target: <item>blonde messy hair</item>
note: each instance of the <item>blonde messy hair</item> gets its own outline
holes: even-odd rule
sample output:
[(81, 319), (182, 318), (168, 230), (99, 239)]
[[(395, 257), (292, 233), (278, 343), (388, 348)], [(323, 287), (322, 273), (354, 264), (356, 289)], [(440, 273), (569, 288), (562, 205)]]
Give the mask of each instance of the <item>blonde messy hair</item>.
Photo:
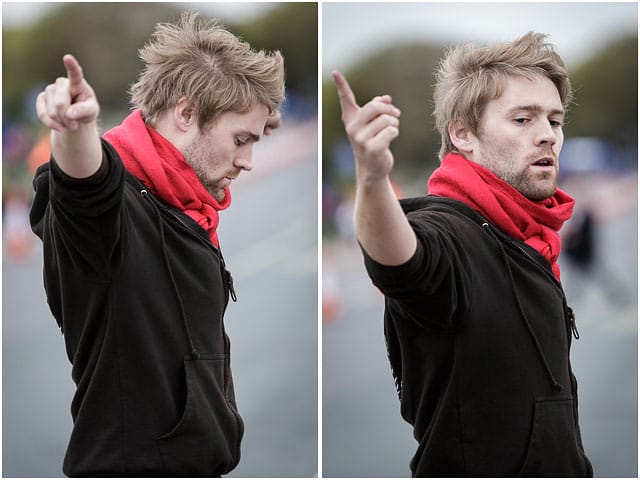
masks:
[(476, 135), (480, 118), (487, 102), (500, 96), (508, 78), (512, 76), (521, 76), (529, 78), (543, 76), (551, 80), (558, 90), (565, 112), (572, 100), (572, 89), (566, 66), (551, 44), (545, 42), (546, 35), (540, 33), (530, 32), (512, 42), (496, 44), (488, 47), (479, 47), (469, 44), (451, 49), (441, 62), (436, 74), (436, 84), (434, 94), (435, 107), (434, 112), (436, 128), (441, 135), (442, 143), (440, 155), (441, 160), (446, 153), (457, 151), (448, 134), (448, 126), (454, 122), (459, 122)]
[(196, 11), (190, 11), (182, 14), (179, 24), (158, 24), (152, 38), (138, 53), (145, 66), (137, 82), (130, 89), (132, 106), (141, 109), (146, 124), (155, 125), (160, 113), (176, 105), (180, 98), (186, 97), (196, 104), (199, 128), (214, 121), (222, 114), (229, 111), (240, 113), (248, 112), (255, 104), (264, 104), (271, 112), (275, 111), (284, 100), (284, 69), (282, 55), (278, 51), (271, 53), (252, 50), (249, 44), (241, 40), (214, 21), (202, 21)]

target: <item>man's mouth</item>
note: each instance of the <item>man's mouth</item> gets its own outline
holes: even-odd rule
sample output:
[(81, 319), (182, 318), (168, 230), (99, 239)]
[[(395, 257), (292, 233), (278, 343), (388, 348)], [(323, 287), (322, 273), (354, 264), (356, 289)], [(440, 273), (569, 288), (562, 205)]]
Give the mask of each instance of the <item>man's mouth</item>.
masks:
[(533, 166), (546, 167), (553, 167), (555, 164), (555, 160), (551, 157), (543, 157), (532, 164)]

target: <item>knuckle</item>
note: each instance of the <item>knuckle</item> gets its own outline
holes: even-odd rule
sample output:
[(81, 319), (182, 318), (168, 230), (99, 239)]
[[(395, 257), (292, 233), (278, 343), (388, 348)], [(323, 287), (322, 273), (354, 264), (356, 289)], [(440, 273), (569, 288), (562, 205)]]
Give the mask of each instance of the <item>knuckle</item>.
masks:
[(376, 113), (376, 102), (372, 101), (370, 101), (362, 108), (363, 114), (366, 115), (370, 116)]
[(345, 130), (347, 134), (350, 138), (353, 138), (357, 136), (359, 132), (358, 131), (354, 124), (351, 123), (346, 125)]
[(385, 118), (388, 124), (395, 126), (399, 125), (399, 120), (398, 118), (394, 116), (389, 114), (385, 114)]
[(367, 141), (364, 132), (360, 131), (359, 131), (352, 136), (354, 143), (361, 145), (366, 145)]
[(381, 151), (380, 144), (374, 140), (371, 140), (363, 144), (363, 150), (370, 156), (378, 156)]
[(389, 126), (394, 125), (394, 121), (393, 117), (390, 116), (385, 114), (383, 114), (378, 117), (377, 124), (381, 130)]
[(58, 110), (61, 110), (65, 108), (67, 104), (67, 103), (64, 98), (55, 98), (53, 102), (54, 107)]
[(389, 125), (382, 132), (386, 140), (387, 144), (391, 144), (389, 143), (396, 138), (399, 134), (399, 130), (394, 126)]

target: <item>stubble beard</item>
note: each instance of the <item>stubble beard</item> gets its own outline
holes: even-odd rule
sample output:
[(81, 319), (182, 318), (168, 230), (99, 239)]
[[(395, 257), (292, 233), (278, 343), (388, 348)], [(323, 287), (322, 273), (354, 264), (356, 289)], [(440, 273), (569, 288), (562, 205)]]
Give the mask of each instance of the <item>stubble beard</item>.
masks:
[(203, 167), (204, 161), (198, 161), (196, 160), (204, 158), (204, 150), (202, 144), (195, 140), (191, 145), (187, 146), (184, 152), (185, 161), (192, 167), (199, 181), (213, 198), (218, 202), (224, 201), (226, 194), (226, 189), (219, 187), (208, 181), (208, 176), (205, 167)]
[(210, 195), (217, 201), (220, 202), (224, 201), (226, 194), (226, 189), (218, 187), (215, 185), (207, 182), (207, 177), (203, 171), (199, 169), (194, 167), (194, 170), (200, 182), (205, 188)]
[(508, 152), (498, 149), (491, 151), (483, 152), (479, 163), (491, 171), (499, 178), (517, 190), (528, 199), (534, 201), (540, 201), (551, 197), (556, 193), (557, 187), (558, 166), (557, 157), (553, 155), (556, 159), (553, 172), (537, 172), (532, 169), (531, 163), (528, 159), (526, 164), (522, 169), (518, 170), (508, 169), (509, 162), (512, 157)]
[(507, 172), (504, 176), (496, 175), (501, 179), (512, 186), (530, 200), (535, 201), (539, 201), (544, 200), (554, 195), (557, 189), (557, 171), (552, 172), (532, 172), (529, 165), (525, 169), (519, 172)]
[(226, 196), (226, 191), (223, 187), (223, 189), (219, 189), (221, 188), (215, 189), (207, 188), (208, 192), (219, 202), (223, 202)]

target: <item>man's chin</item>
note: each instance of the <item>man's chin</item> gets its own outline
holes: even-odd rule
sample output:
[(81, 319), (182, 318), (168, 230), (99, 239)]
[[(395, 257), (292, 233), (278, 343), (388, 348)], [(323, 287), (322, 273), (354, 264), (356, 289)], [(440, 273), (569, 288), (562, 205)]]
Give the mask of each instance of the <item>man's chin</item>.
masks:
[(522, 192), (529, 200), (536, 201), (541, 201), (545, 200), (554, 196), (557, 190), (556, 186), (553, 187), (536, 189), (531, 191)]
[(218, 202), (222, 202), (225, 200), (226, 196), (226, 188), (215, 187), (209, 186), (205, 186), (206, 189), (211, 196)]
[(542, 201), (554, 196), (557, 189), (557, 175), (546, 174), (541, 177), (539, 176), (531, 176), (527, 178), (527, 181), (522, 182), (518, 185), (514, 185), (524, 196), (533, 201)]
[(219, 202), (223, 202), (225, 200), (226, 196), (226, 189), (222, 188), (224, 189), (218, 189), (210, 191), (211, 195), (215, 198), (215, 200)]

